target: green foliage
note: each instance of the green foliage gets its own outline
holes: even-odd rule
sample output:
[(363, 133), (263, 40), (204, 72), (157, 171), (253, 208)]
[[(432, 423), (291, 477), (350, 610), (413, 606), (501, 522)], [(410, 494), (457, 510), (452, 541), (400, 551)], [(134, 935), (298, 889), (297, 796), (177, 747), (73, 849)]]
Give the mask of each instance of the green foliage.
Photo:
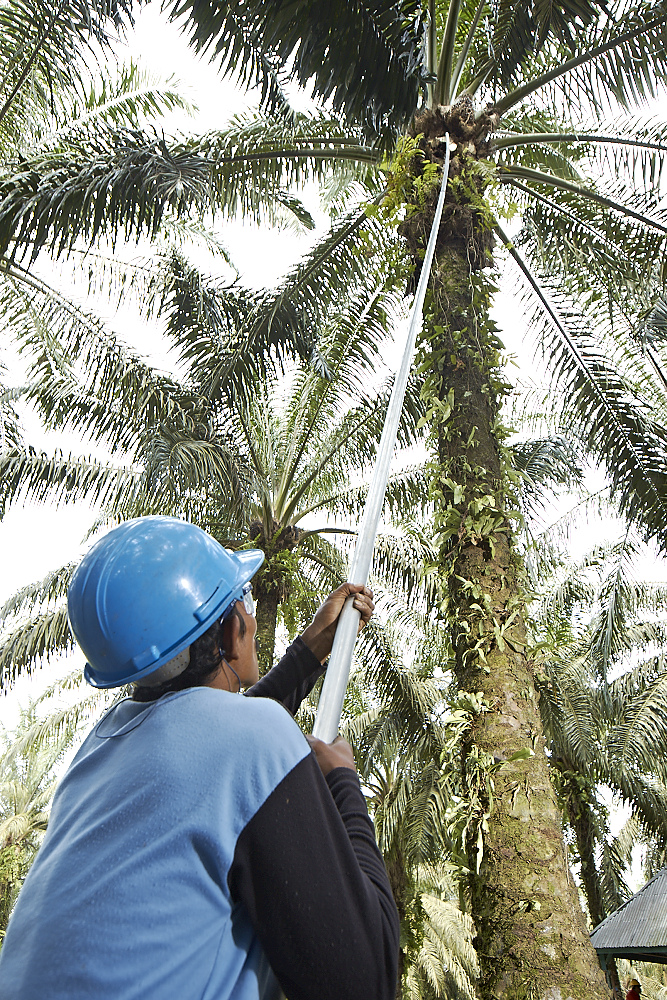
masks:
[[(172, 19), (186, 16), (186, 29), (196, 49), (218, 59), (224, 72), (238, 74), (244, 84), (259, 84), (262, 101), (271, 109), (285, 104), (279, 89), (280, 78), (291, 78), (312, 91), (373, 138), (394, 134), (411, 115), (417, 102), (424, 72), (421, 60), (423, 30), (421, 4), (414, 0), (359, 3), (354, 7), (355, 25), (346, 28), (351, 9), (341, 0), (323, 6), (315, 0), (305, 0), (273, 9), (260, 2), (218, 4), (213, 8), (187, 0), (174, 0), (168, 5)], [(332, 72), (332, 54), (347, 67), (344, 78)]]
[[(625, 877), (630, 864), (632, 844), (643, 838), (656, 845), (666, 843), (667, 772), (664, 763), (667, 740), (667, 677), (662, 655), (650, 655), (651, 647), (660, 651), (667, 637), (667, 592), (664, 586), (635, 581), (632, 567), (639, 547), (628, 536), (616, 544), (593, 550), (582, 561), (557, 568), (532, 623), (532, 635), (541, 640), (540, 709), (551, 752), (552, 776), (566, 823), (571, 827), (591, 915), (595, 924), (619, 906), (629, 896)], [(609, 833), (608, 813), (599, 798), (600, 785), (608, 786), (633, 812), (626, 834), (613, 841)]]
[(45, 715), (39, 710), (55, 691), (50, 691), (21, 711), (18, 723), (13, 732), (0, 731), (0, 941), (4, 935), (13, 904), (34, 857), (46, 827), (51, 800), (56, 787), (56, 774), (65, 754), (74, 743), (81, 720), (86, 718), (92, 702), (99, 705), (99, 697), (89, 698), (74, 710), (60, 709)]
[(34, 850), (14, 843), (0, 848), (0, 946), (4, 937), (11, 910), (34, 856)]
[(448, 804), (447, 823), (451, 840), (451, 861), (463, 870), (467, 870), (471, 855), (474, 859), (475, 869), (479, 873), (484, 853), (484, 838), (488, 831), (494, 803), (494, 775), (509, 763), (529, 759), (534, 753), (531, 747), (516, 751), (503, 761), (473, 745), (466, 751), (464, 747), (475, 717), (492, 709), (492, 705), (481, 692), (462, 692), (450, 705), (442, 721), (446, 734), (446, 741), (440, 756)]
[(386, 186), (383, 200), (379, 209), (372, 205), (366, 208), (366, 215), (379, 215), (387, 225), (398, 225), (407, 208), (408, 214), (424, 210), (433, 191), (439, 187), (441, 173), (438, 165), (425, 157), (421, 145), (422, 135), (412, 136), (406, 135), (398, 138), (394, 155), (386, 164)]
[[(95, 36), (99, 42), (106, 38), (108, 8), (103, 4), (84, 11), (86, 3), (60, 4), (50, 24), (44, 24), (47, 14), (35, 14), (36, 4), (4, 5), (1, 17), (16, 21), (16, 30), (5, 35), (0, 50), (0, 80), (6, 84), (27, 56), (29, 65), (20, 73), (0, 115), (0, 187), (2, 202), (0, 230), (11, 217), (19, 190), (10, 179), (23, 176), (31, 206), (27, 213), (36, 227), (31, 230), (28, 216), (21, 219), (21, 241), (33, 232), (32, 260), (49, 237), (49, 222), (40, 217), (40, 198), (38, 174), (41, 169), (49, 175), (51, 187), (76, 173), (75, 163), (78, 155), (86, 163), (88, 208), (96, 217), (93, 230), (103, 225), (104, 206), (93, 194), (93, 178), (99, 175), (99, 162), (90, 162), (114, 145), (117, 168), (127, 155), (122, 138), (138, 134), (142, 125), (175, 107), (189, 107), (173, 86), (159, 87), (150, 77), (131, 64), (116, 71), (101, 70), (95, 78), (79, 55)], [(76, 222), (72, 191), (60, 204), (51, 203), (51, 218), (60, 232), (51, 234), (51, 246), (70, 247), (88, 222)], [(25, 37), (41, 23), (44, 29), (32, 53)], [(0, 252), (5, 255), (15, 231), (0, 239)], [(14, 245), (12, 255), (24, 255), (27, 248)], [(30, 178), (23, 168), (30, 159), (34, 168)], [(109, 215), (118, 218), (118, 197), (115, 208), (109, 207)], [(135, 192), (135, 204), (141, 203), (142, 195)], [(75, 9), (82, 20), (74, 24)]]

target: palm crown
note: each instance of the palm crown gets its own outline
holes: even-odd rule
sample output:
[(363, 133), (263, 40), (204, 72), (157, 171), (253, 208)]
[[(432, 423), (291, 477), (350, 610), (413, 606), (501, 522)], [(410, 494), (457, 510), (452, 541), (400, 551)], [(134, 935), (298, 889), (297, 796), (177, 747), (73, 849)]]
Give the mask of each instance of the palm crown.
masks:
[[(622, 113), (638, 97), (655, 95), (663, 72), (667, 15), (662, 4), (500, 4), (493, 11), (484, 3), (430, 4), (427, 12), (414, 3), (336, 7), (330, 22), (305, 1), (269, 16), (263, 4), (173, 4), (172, 15), (188, 14), (186, 25), (197, 47), (214, 49), (226, 69), (259, 84), (270, 117), (186, 142), (165, 143), (140, 130), (113, 129), (97, 139), (92, 170), (89, 145), (63, 137), (47, 154), (8, 164), (0, 188), (0, 249), (14, 253), (47, 245), (62, 251), (81, 235), (92, 238), (121, 224), (129, 234), (155, 230), (165, 216), (210, 208), (266, 219), (281, 203), (301, 212), (287, 187), (334, 173), (342, 184), (353, 174), (377, 193), (383, 153), (417, 110), (426, 88), (432, 110), (418, 120), (425, 154), (438, 162), (445, 133), (457, 144), (450, 175), (456, 185), (444, 220), (464, 242), (467, 257), (483, 265), (490, 242), (479, 234), (482, 221), (509, 247), (517, 280), (534, 311), (533, 325), (548, 342), (553, 368), (571, 391), (576, 429), (599, 456), (612, 450), (611, 472), (623, 507), (657, 533), (665, 522), (663, 433), (635, 385), (617, 377), (606, 347), (586, 327), (606, 321), (629, 351), (636, 347), (660, 366), (659, 344), (664, 328), (661, 259), (667, 229), (656, 189), (665, 150), (660, 121)], [(279, 96), (286, 51), (296, 53), (288, 73), (326, 99), (345, 119), (296, 120)], [(354, 258), (339, 253), (346, 233), (340, 230), (335, 246), (323, 246), (318, 281), (342, 283)], [(524, 224), (513, 244), (504, 232), (502, 218), (519, 210)], [(490, 196), (488, 221), (474, 204), (473, 191)], [(579, 317), (562, 293), (575, 294), (592, 317)], [(616, 426), (599, 447), (601, 430)], [(423, 24), (427, 24), (428, 45), (422, 46)], [(609, 179), (610, 162), (619, 180)]]

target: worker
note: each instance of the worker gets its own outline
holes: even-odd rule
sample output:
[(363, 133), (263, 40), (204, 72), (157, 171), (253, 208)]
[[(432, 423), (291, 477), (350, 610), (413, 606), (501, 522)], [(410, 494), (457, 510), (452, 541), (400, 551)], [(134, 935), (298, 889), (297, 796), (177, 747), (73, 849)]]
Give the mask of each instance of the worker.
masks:
[(626, 1000), (640, 1000), (641, 992), (641, 986), (638, 980), (634, 978), (630, 978), (627, 983), (628, 989), (626, 996)]
[(391, 1000), (395, 997), (399, 926), (397, 913), (348, 742), (307, 740), (291, 716), (324, 669), (342, 607), (350, 594), (365, 624), (374, 610), (371, 591), (346, 583), (331, 594), (276, 667), (259, 680), (250, 581), (264, 559), (260, 550), (228, 551), (201, 529), (172, 517), (144, 517), (118, 525), (92, 546), (73, 574), (68, 593), (69, 624), (86, 657), (85, 678), (98, 689), (133, 685), (133, 696), (117, 702), (91, 730), (59, 785), (44, 840), (19, 896), (0, 956), (0, 998), (7, 1000), (273, 1000), (283, 990), (290, 1000)]

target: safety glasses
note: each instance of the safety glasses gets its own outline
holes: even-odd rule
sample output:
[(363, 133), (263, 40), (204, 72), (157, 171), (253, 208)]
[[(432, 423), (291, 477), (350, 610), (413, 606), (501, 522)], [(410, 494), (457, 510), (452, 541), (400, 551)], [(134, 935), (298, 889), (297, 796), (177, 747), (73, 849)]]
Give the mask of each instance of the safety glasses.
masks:
[(254, 616), (256, 611), (256, 604), (252, 594), (252, 584), (249, 582), (243, 587), (241, 599), (247, 614)]
[(220, 621), (226, 620), (233, 612), (234, 608), (237, 603), (242, 603), (247, 614), (253, 616), (255, 615), (256, 605), (252, 593), (252, 584), (249, 582), (244, 585), (241, 595), (233, 599), (221, 616)]

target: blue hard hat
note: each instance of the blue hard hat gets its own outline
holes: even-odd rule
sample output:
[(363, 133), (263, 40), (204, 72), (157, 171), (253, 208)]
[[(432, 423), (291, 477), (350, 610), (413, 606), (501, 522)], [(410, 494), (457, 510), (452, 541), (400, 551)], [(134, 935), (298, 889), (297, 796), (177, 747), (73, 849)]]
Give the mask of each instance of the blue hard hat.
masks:
[(260, 550), (229, 551), (199, 527), (173, 517), (147, 516), (127, 521), (114, 528), (92, 546), (74, 572), (68, 590), (68, 616), (71, 629), (86, 657), (85, 679), (94, 686), (104, 689), (137, 681), (151, 674), (184, 650), (222, 615), (263, 563), (264, 553)]

